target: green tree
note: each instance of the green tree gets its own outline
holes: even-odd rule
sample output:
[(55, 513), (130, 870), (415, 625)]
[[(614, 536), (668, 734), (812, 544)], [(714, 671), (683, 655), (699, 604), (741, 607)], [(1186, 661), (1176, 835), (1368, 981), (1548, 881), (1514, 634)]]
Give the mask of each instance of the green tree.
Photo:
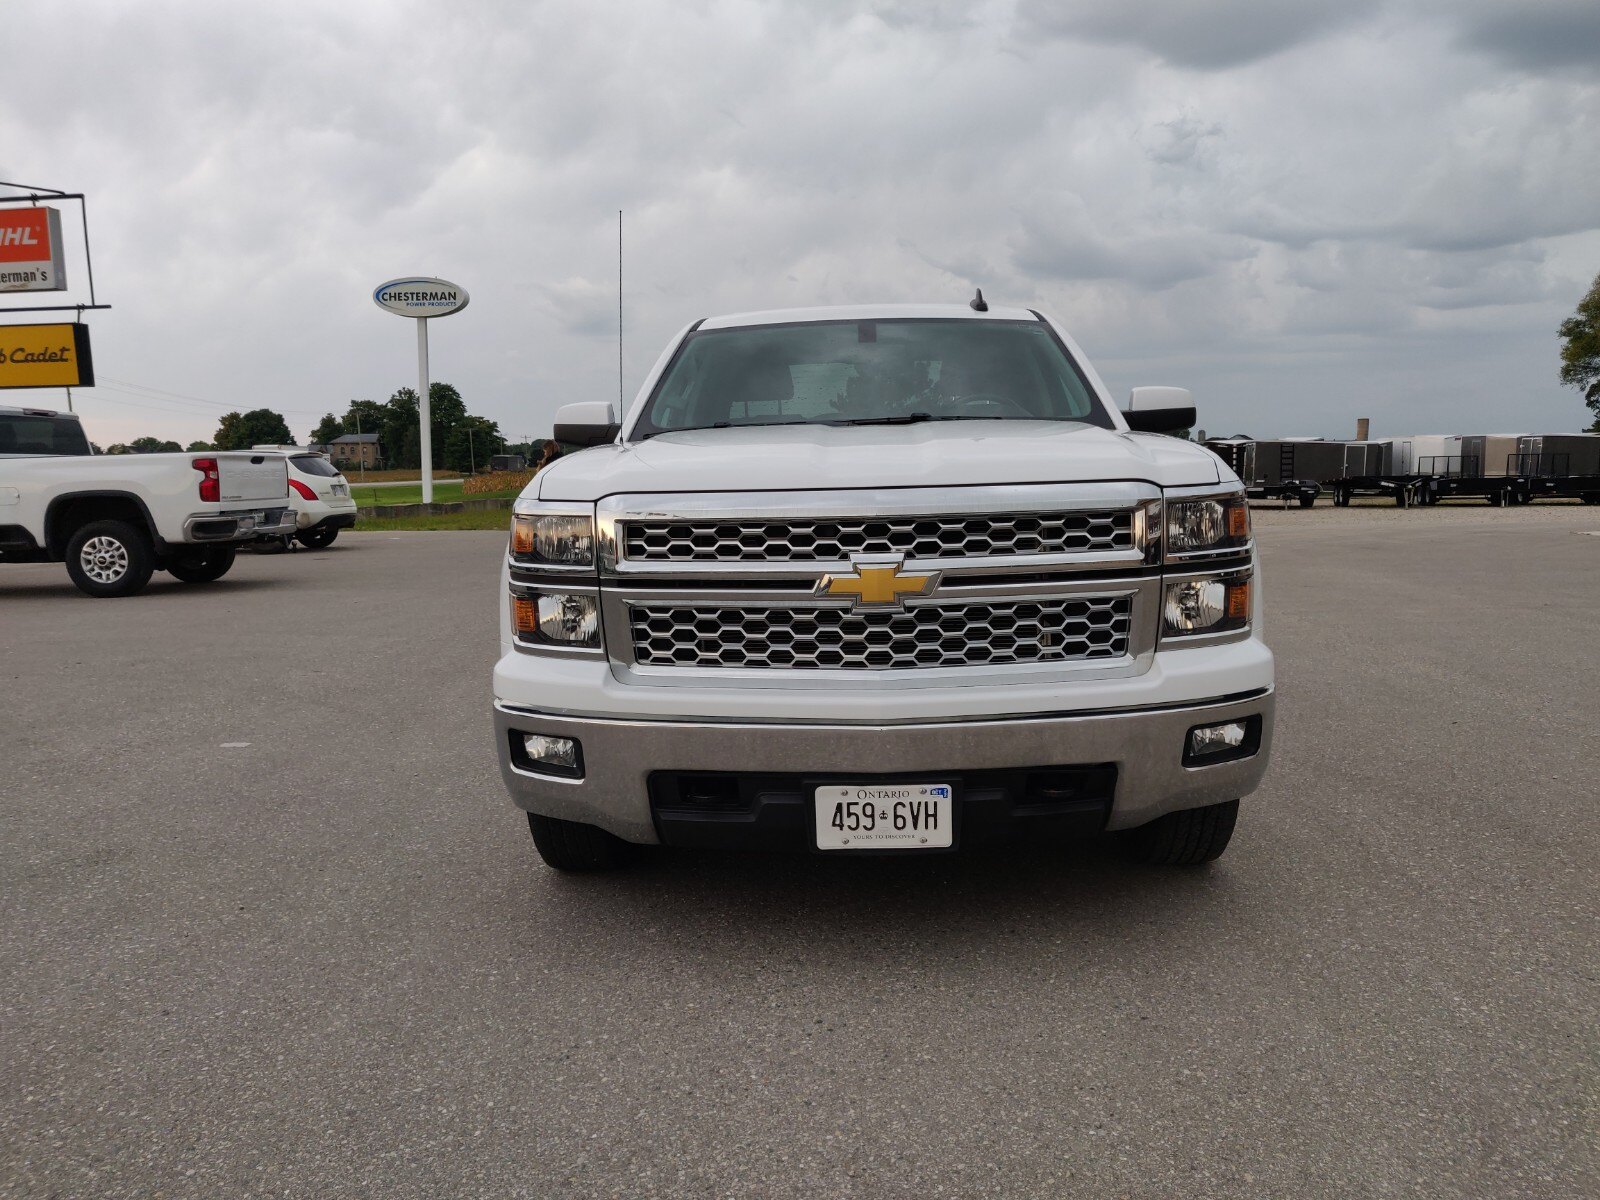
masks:
[(153, 453), (174, 453), (182, 451), (182, 446), (177, 442), (146, 436), (134, 440), (129, 446), (131, 452), (140, 454)]
[(186, 446), (186, 452), (193, 453), (212, 451), (217, 448), (210, 443), (203, 441), (195, 441)]
[(346, 431), (338, 417), (329, 412), (310, 433), (309, 441), (314, 444), (325, 444), (329, 443)]
[(292, 444), (293, 438), (283, 417), (279, 413), (263, 408), (243, 413), (233, 412), (223, 415), (213, 442), (218, 450), (247, 449), (258, 444)]
[(458, 422), (448, 434), (443, 447), (443, 465), (450, 469), (465, 472), (483, 467), (491, 455), (505, 452), (506, 444), (496, 422), (480, 417), (468, 415)]
[[(393, 466), (420, 468), (420, 421), (418, 395), (414, 388), (402, 387), (393, 394), (385, 408), (380, 440)], [(468, 417), (464, 402), (458, 390), (448, 383), (434, 382), (429, 386), (430, 418), (433, 464), (436, 469), (445, 463), (454, 430)], [(464, 451), (460, 461), (467, 462), (467, 455)], [(476, 429), (472, 436), (474, 443), (478, 435)], [(463, 434), (463, 446), (467, 437)]]
[(1595, 415), (1594, 431), (1600, 431), (1600, 275), (1597, 276), (1586, 295), (1579, 301), (1576, 312), (1559, 326), (1559, 336), (1565, 341), (1561, 353), (1560, 382), (1582, 390), (1587, 405)]

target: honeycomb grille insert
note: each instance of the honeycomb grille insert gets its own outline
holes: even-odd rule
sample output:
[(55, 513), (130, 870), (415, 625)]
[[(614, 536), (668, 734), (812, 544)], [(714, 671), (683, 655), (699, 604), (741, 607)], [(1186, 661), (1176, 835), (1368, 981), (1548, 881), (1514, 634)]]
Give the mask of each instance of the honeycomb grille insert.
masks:
[(653, 604), (631, 606), (630, 625), (635, 661), (639, 666), (829, 670), (882, 670), (1088, 661), (1120, 658), (1128, 653), (1132, 599), (1123, 597), (922, 605), (898, 612), (825, 608), (732, 607)]
[(916, 559), (1007, 557), (1026, 555), (1119, 551), (1133, 548), (1132, 513), (1127, 510), (918, 518), (763, 521), (701, 521), (629, 520), (623, 524), (623, 546), (626, 559), (647, 562), (839, 562), (857, 554), (897, 554)]

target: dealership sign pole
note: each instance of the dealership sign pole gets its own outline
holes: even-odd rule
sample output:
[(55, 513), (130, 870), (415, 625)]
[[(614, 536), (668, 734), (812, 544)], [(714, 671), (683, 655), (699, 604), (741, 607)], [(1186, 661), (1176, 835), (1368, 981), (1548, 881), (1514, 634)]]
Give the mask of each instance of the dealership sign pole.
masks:
[(422, 499), (425, 505), (433, 502), (431, 426), (429, 379), (427, 319), (450, 315), (465, 308), (469, 301), (468, 293), (458, 285), (433, 277), (408, 277), (385, 282), (374, 291), (373, 298), (378, 307), (395, 314), (416, 319), (418, 342), (419, 402)]

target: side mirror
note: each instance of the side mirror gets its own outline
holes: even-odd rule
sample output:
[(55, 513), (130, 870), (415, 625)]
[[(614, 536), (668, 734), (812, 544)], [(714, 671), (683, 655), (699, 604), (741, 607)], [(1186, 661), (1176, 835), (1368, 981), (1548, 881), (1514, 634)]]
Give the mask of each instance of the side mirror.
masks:
[(553, 432), (555, 441), (587, 447), (599, 445), (615, 441), (620, 431), (620, 422), (612, 405), (608, 402), (582, 402), (563, 406), (556, 413)]
[(1140, 432), (1171, 433), (1193, 428), (1197, 418), (1192, 396), (1188, 389), (1165, 386), (1145, 386), (1132, 389), (1127, 408), (1122, 412), (1131, 430)]

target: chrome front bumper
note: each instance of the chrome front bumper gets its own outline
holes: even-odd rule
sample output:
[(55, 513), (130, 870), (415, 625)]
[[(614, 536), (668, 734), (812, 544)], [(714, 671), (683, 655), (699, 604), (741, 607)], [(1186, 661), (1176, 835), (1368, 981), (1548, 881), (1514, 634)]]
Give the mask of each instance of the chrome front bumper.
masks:
[[(1274, 713), (1274, 692), (1267, 689), (1242, 698), (1159, 708), (1013, 718), (897, 724), (756, 723), (624, 720), (561, 716), (496, 703), (494, 714), (501, 773), (517, 807), (543, 815), (597, 825), (633, 843), (658, 842), (648, 794), (648, 776), (655, 771), (822, 774), (849, 774), (868, 782), (878, 776), (1086, 764), (1115, 763), (1117, 768), (1115, 799), (1106, 828), (1131, 828), (1170, 812), (1240, 798), (1256, 788), (1268, 765)], [(1184, 743), (1191, 727), (1260, 716), (1260, 747), (1252, 757), (1202, 766), (1183, 766)], [(512, 737), (527, 733), (572, 738), (581, 743), (585, 774), (581, 780), (529, 772), (511, 760)]]

